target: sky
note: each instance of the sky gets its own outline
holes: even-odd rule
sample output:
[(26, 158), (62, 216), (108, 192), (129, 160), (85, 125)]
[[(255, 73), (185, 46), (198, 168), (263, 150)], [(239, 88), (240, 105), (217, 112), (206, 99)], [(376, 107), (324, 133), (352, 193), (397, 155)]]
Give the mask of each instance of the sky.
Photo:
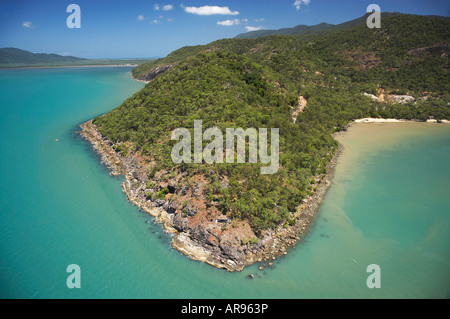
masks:
[[(382, 12), (396, 12), (425, 15), (450, 16), (450, 0), (444, 0), (292, 0), (186, 0), (182, 1), (168, 0), (30, 0), (0, 0), (0, 47), (14, 47), (37, 53), (53, 53), (94, 59), (99, 58), (144, 58), (163, 57), (182, 46), (205, 44), (223, 38), (231, 38), (241, 33), (261, 29), (277, 29), (291, 27), (301, 24), (313, 25), (325, 22), (332, 24), (337, 24), (358, 18), (365, 14), (368, 4), (378, 4)], [(80, 28), (69, 28), (67, 22), (74, 10), (66, 11), (70, 4), (76, 4), (80, 9)]]

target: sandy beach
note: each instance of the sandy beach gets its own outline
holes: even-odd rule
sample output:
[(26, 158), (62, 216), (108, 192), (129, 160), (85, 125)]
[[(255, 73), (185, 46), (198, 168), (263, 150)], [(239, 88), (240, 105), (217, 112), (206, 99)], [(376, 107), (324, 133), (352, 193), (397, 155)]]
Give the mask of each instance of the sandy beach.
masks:
[[(389, 119), (377, 118), (361, 118), (363, 119), (358, 119), (354, 120), (354, 123), (372, 123), (376, 124), (391, 123), (401, 123), (414, 122), (418, 122), (416, 121), (412, 121), (399, 119), (395, 119), (387, 118)], [(434, 119), (430, 119), (425, 123), (438, 123), (438, 120)], [(450, 121), (448, 120), (442, 120), (439, 122), (448, 124)]]
[(335, 134), (334, 138), (338, 141), (341, 147), (342, 151), (338, 161), (338, 169), (345, 169), (357, 163), (356, 159), (365, 156), (371, 156), (383, 150), (391, 148), (398, 144), (402, 143), (402, 140), (413, 137), (419, 138), (423, 135), (432, 133), (436, 130), (448, 130), (450, 127), (444, 124), (439, 124), (435, 122), (420, 122), (399, 120), (365, 119), (355, 121), (349, 125), (347, 132), (342, 132)]

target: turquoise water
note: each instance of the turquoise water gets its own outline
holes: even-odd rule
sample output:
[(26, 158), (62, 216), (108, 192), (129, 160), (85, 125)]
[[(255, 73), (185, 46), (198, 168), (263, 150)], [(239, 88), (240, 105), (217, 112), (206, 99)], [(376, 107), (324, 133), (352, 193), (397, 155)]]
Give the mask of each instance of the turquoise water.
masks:
[[(30, 70), (1, 70), (0, 76), (0, 297), (5, 298), (380, 298), (448, 298), (450, 286), (449, 217), (450, 179), (450, 126), (439, 126), (420, 137), (406, 138), (368, 156), (356, 159), (355, 165), (338, 166), (334, 183), (326, 198), (314, 227), (304, 242), (284, 257), (275, 261), (273, 269), (258, 270), (258, 265), (249, 266), (240, 273), (230, 273), (190, 260), (170, 247), (170, 235), (164, 234), (161, 226), (153, 224), (150, 217), (129, 203), (119, 187), (123, 177), (111, 177), (89, 144), (74, 133), (82, 122), (113, 108), (144, 86), (128, 78), (129, 68), (63, 68)], [(366, 285), (366, 266), (374, 263), (381, 266), (381, 289), (368, 289)], [(66, 267), (77, 263), (81, 269), (81, 289), (68, 289)], [(254, 279), (247, 279), (248, 274), (256, 274)]]

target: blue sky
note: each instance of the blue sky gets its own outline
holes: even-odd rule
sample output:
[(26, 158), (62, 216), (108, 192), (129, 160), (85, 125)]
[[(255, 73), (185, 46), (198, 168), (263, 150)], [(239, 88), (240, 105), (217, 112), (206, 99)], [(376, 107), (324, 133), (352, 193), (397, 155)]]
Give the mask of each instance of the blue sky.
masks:
[[(15, 47), (35, 52), (55, 53), (90, 58), (122, 58), (161, 57), (185, 45), (205, 44), (221, 38), (230, 38), (248, 30), (263, 29), (276, 29), (295, 26), (301, 24), (312, 25), (324, 22), (335, 24), (358, 18), (364, 14), (368, 5), (374, 3), (379, 5), (382, 12), (397, 12), (426, 15), (450, 16), (450, 0), (372, 0), (368, 1), (358, 0), (339, 1), (335, 0), (228, 0), (186, 0), (182, 1), (164, 0), (66, 0), (0, 0), (0, 47)], [(67, 17), (71, 14), (66, 12), (67, 5), (74, 3), (81, 7), (81, 29), (69, 29), (66, 24)]]

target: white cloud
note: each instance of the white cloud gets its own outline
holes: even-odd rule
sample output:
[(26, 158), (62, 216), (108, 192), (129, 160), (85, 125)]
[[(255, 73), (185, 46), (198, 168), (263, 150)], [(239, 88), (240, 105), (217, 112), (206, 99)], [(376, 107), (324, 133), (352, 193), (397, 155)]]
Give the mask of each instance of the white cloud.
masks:
[(167, 22), (171, 22), (175, 19), (172, 18), (167, 18)]
[(235, 20), (231, 20), (219, 21), (217, 23), (218, 25), (227, 26), (239, 25), (242, 22), (238, 19), (233, 19)]
[(34, 28), (34, 24), (33, 26), (32, 22), (28, 21), (24, 22), (23, 21), (22, 25), (24, 28), (28, 28), (29, 29)]
[(137, 20), (139, 21), (143, 21), (144, 20), (144, 16), (142, 15), (138, 15)]
[(155, 11), (159, 11), (160, 10), (160, 6), (156, 3), (155, 5), (154, 3), (154, 9)]
[(300, 8), (302, 4), (307, 5), (309, 5), (310, 1), (311, 0), (295, 0), (294, 4), (292, 5), (298, 10), (300, 10)]
[(168, 5), (164, 5), (162, 9), (164, 11), (169, 11), (174, 9), (174, 6), (170, 4)]
[(260, 26), (256, 27), (250, 26), (245, 26), (246, 30), (249, 32), (253, 31), (257, 31), (262, 29), (265, 27)]
[(184, 8), (185, 12), (200, 15), (239, 15), (239, 11), (232, 11), (228, 8), (230, 7), (209, 6), (204, 6), (200, 7), (186, 7)]

